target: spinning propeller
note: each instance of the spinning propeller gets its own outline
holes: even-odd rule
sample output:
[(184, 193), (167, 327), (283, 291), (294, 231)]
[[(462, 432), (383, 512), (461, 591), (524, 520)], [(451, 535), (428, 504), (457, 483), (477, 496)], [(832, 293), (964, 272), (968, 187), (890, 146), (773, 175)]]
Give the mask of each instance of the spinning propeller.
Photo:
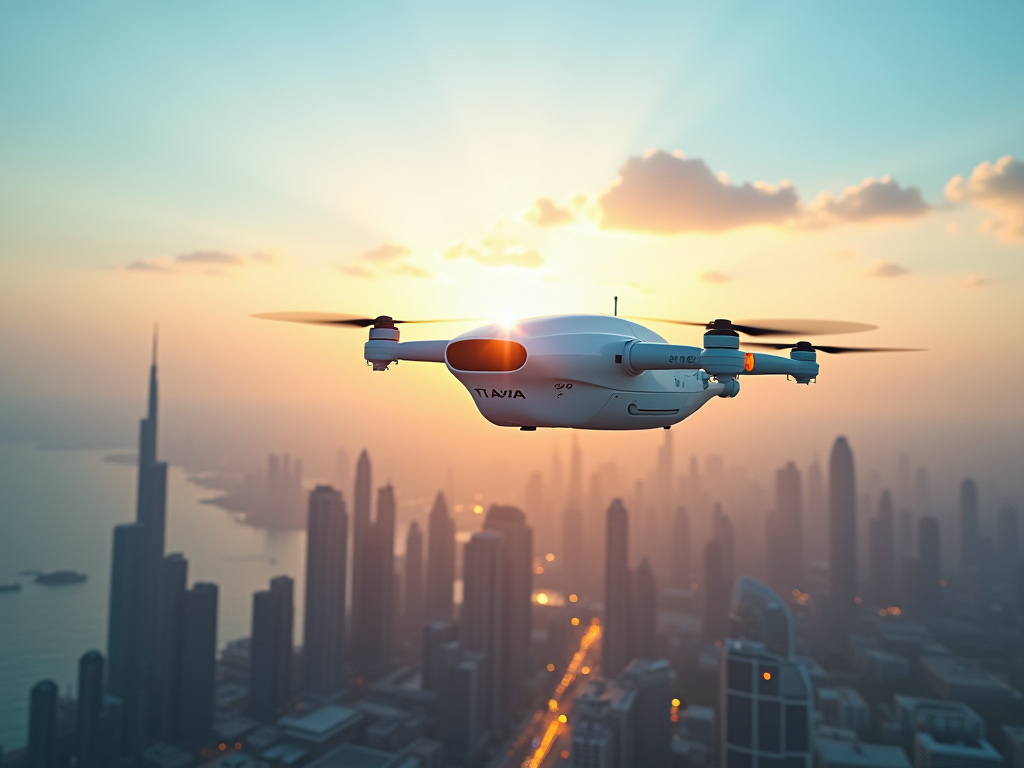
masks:
[(830, 354), (889, 352), (919, 352), (927, 350), (919, 348), (868, 347), (852, 347), (825, 345), (813, 345), (805, 341), (793, 343), (747, 342), (742, 345), (748, 347), (758, 347), (778, 350), (789, 349), (795, 349), (801, 351), (818, 351)]
[(740, 321), (735, 323), (726, 319), (716, 319), (709, 322), (699, 322), (658, 318), (637, 317), (638, 320), (702, 327), (709, 331), (736, 332), (751, 336), (791, 335), (798, 336), (845, 334), (875, 330), (878, 326), (862, 323), (841, 321), (780, 319)]
[(429, 323), (448, 323), (479, 320), (478, 318), (397, 320), (387, 316), (379, 316), (375, 318), (362, 317), (353, 315), (329, 313), (281, 312), (253, 314), (253, 318), (329, 326), (344, 326), (364, 328), (371, 327), (393, 327), (398, 324)]

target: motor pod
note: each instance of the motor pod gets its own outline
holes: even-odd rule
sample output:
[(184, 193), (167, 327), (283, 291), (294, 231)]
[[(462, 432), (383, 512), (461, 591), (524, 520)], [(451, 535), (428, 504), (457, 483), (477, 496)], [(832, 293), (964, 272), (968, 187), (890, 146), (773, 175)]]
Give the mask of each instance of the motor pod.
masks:
[(739, 351), (739, 335), (731, 329), (722, 329), (714, 328), (707, 331), (704, 335), (704, 349), (700, 356), (700, 367), (713, 376), (734, 376), (743, 372), (745, 357), (743, 352)]
[[(805, 362), (816, 363), (816, 352), (812, 344), (806, 341), (801, 341), (790, 351), (790, 358), (794, 360)], [(805, 384), (810, 384), (811, 377), (803, 375), (795, 375), (794, 377), (798, 383)]]
[(737, 396), (740, 390), (740, 382), (734, 377), (730, 377), (722, 376), (718, 378), (718, 383), (722, 384), (723, 390), (718, 396), (725, 398), (731, 398)]
[(388, 316), (379, 316), (369, 331), (369, 339), (364, 346), (364, 359), (371, 364), (374, 371), (384, 371), (393, 363), (397, 361), (400, 333), (392, 318)]

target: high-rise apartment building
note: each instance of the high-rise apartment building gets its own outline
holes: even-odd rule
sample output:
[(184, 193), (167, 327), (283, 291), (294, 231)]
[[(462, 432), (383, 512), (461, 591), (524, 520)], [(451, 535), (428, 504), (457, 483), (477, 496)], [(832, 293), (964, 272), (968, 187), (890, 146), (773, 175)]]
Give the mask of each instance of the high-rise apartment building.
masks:
[(392, 658), (395, 587), (394, 558), (395, 517), (396, 513), (394, 490), (390, 484), (378, 489), (376, 519), (364, 529), (359, 568), (362, 582), (354, 586), (352, 623), (353, 653), (356, 665), (362, 672), (374, 677), (385, 673), (389, 670)]
[(43, 680), (34, 685), (30, 693), (27, 755), (29, 768), (52, 768), (56, 765), (57, 707), (58, 687), (52, 680)]
[(722, 550), (721, 544), (716, 540), (708, 540), (704, 552), (703, 595), (703, 642), (712, 642), (724, 639), (727, 631), (729, 592), (724, 573)]
[(503, 666), (499, 672), (500, 688), (499, 697), (505, 712), (519, 702), (523, 684), (530, 674), (532, 579), (533, 575), (532, 530), (526, 523), (525, 515), (517, 507), (492, 505), (488, 510), (484, 523), (484, 530), (501, 534), (502, 540), (502, 629), (500, 654)]
[(940, 529), (938, 520), (930, 515), (918, 520), (918, 607), (923, 613), (932, 615), (940, 613), (942, 604), (941, 562)]
[(853, 454), (845, 437), (840, 436), (836, 439), (831, 452), (829, 467), (830, 566), (830, 621), (839, 639), (845, 639), (853, 628), (856, 615), (857, 580), (856, 559), (856, 498)]
[(730, 593), (736, 576), (735, 531), (731, 520), (723, 511), (721, 504), (717, 502), (713, 506), (712, 523), (712, 536), (718, 543), (720, 547), (722, 577), (726, 596)]
[(579, 589), (585, 575), (585, 564), (583, 500), (582, 483), (582, 459), (576, 436), (573, 435), (570, 457), (569, 485), (565, 501), (565, 510), (562, 518), (563, 522), (561, 556), (562, 580), (564, 589), (570, 592)]
[(632, 579), (632, 595), (631, 599), (632, 617), (631, 623), (632, 639), (630, 650), (630, 658), (653, 659), (657, 657), (657, 588), (654, 573), (646, 556), (635, 570)]
[(646, 658), (632, 660), (618, 679), (622, 687), (635, 691), (633, 740), (631, 765), (648, 768), (670, 768), (672, 761), (671, 745), (672, 739), (672, 727), (669, 708), (665, 705), (670, 702), (675, 675), (673, 668), (667, 660)]
[(101, 721), (104, 705), (104, 660), (102, 654), (94, 650), (84, 654), (79, 660), (77, 719), (76, 728), (77, 742), (76, 751), (78, 768), (102, 768), (109, 763), (104, 760)]
[(453, 597), (455, 566), (455, 524), (448, 512), (444, 494), (438, 493), (431, 511), (428, 524), (428, 544), (426, 586), (426, 619), (431, 621), (450, 619), (454, 618)]
[(248, 695), (248, 712), (250, 717), (265, 722), (275, 720), (284, 710), (291, 697), (291, 690), (293, 642), (293, 580), (286, 576), (280, 576), (271, 580), (269, 590), (256, 592), (253, 597), (253, 603)]
[(421, 638), (424, 621), (423, 600), (424, 593), (423, 576), (423, 537), (419, 524), (412, 520), (407, 531), (404, 562), (404, 604), (403, 609), (405, 637), (417, 647)]
[(1011, 582), (1016, 578), (1017, 567), (1020, 557), (1020, 530), (1017, 509), (1010, 505), (1005, 504), (1000, 507), (997, 516), (997, 534), (995, 546), (996, 564), (996, 570), (1000, 579), (1006, 582)]
[(672, 588), (683, 589), (689, 588), (691, 576), (691, 549), (690, 524), (688, 512), (685, 507), (678, 507), (673, 517), (671, 536), (671, 547), (669, 565), (670, 581)]
[(788, 594), (794, 589), (802, 589), (804, 585), (802, 577), (803, 550), (802, 543), (802, 494), (800, 473), (794, 462), (789, 462), (786, 466), (776, 472), (775, 507), (768, 516), (766, 563), (769, 583), (782, 594)]
[(302, 687), (305, 692), (327, 698), (341, 691), (346, 683), (345, 658), (346, 567), (347, 557), (348, 519), (341, 494), (330, 486), (320, 485), (311, 492), (309, 498), (303, 648), (303, 664)]
[(181, 673), (179, 699), (178, 729), (180, 741), (194, 749), (203, 746), (212, 736), (216, 666), (216, 642), (218, 589), (215, 584), (199, 582), (185, 593), (182, 605)]
[(602, 664), (606, 679), (617, 677), (629, 661), (630, 629), (630, 586), (628, 554), (629, 550), (629, 532), (628, 513), (620, 499), (614, 499), (606, 512), (606, 529), (605, 586), (604, 617), (602, 632)]
[(737, 584), (730, 610), (739, 637), (726, 640), (722, 647), (719, 691), (720, 765), (764, 766), (768, 765), (812, 767), (813, 690), (808, 672), (802, 663), (792, 657), (792, 619), (783, 601), (767, 587), (745, 576)]
[(871, 569), (869, 576), (869, 597), (877, 605), (885, 607), (896, 605), (896, 582), (895, 528), (891, 493), (886, 489), (880, 497), (877, 516), (870, 521), (869, 538), (869, 560)]
[(461, 643), (463, 650), (483, 655), (483, 693), (480, 704), (481, 722), (484, 729), (493, 727), (500, 721), (506, 704), (500, 698), (502, 690), (502, 673), (507, 660), (501, 655), (504, 647), (502, 637), (506, 630), (502, 622), (506, 614), (504, 603), (506, 592), (503, 583), (503, 540), (501, 532), (487, 530), (474, 534), (464, 548), (464, 595), (460, 624)]
[(166, 555), (163, 561), (163, 573), (161, 589), (161, 609), (160, 700), (159, 739), (166, 743), (172, 743), (178, 732), (177, 718), (179, 709), (180, 680), (181, 676), (182, 604), (187, 587), (188, 560), (180, 553)]
[(967, 478), (962, 482), (960, 496), (960, 536), (961, 569), (965, 570), (973, 566), (979, 565), (980, 526), (978, 504), (978, 492), (976, 483), (972, 478)]
[(371, 591), (368, 587), (369, 576), (363, 570), (369, 556), (367, 549), (372, 513), (372, 467), (367, 451), (362, 450), (357, 462), (353, 496), (351, 557), (351, 617), (352, 625), (350, 629), (352, 642), (351, 654), (353, 664), (361, 667), (363, 663), (360, 627), (366, 624), (368, 620), (366, 616), (368, 608), (365, 603)]

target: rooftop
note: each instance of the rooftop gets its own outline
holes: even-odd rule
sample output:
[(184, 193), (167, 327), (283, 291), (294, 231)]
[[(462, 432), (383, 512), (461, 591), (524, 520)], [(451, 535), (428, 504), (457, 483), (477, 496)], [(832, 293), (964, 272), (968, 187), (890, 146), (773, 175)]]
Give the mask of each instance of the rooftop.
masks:
[(286, 730), (286, 735), (310, 741), (321, 742), (336, 735), (346, 728), (356, 725), (364, 716), (354, 708), (332, 705), (328, 705), (305, 713), (284, 716), (278, 720), (278, 724)]
[(979, 765), (991, 761), (992, 765), (1003, 766), (1003, 759), (999, 752), (987, 741), (983, 739), (969, 742), (946, 742), (935, 739), (931, 734), (920, 732), (915, 737), (915, 749), (924, 749), (931, 755), (941, 755), (946, 758), (956, 758), (970, 761), (970, 765)]
[(818, 738), (815, 742), (818, 764), (832, 768), (912, 768), (912, 764), (902, 749), (894, 746)]

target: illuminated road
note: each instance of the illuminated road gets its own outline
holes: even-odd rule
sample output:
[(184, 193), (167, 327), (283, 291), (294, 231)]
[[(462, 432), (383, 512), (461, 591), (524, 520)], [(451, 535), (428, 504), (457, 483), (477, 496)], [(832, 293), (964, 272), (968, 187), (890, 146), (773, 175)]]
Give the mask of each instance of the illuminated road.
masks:
[(575, 653), (546, 707), (535, 712), (529, 722), (516, 737), (505, 758), (500, 764), (500, 768), (547, 768), (557, 762), (559, 754), (563, 749), (568, 749), (568, 745), (563, 743), (569, 737), (570, 729), (568, 721), (574, 699), (580, 687), (578, 683), (585, 667), (589, 669), (586, 663), (588, 655), (596, 654), (601, 633), (600, 625), (594, 622), (582, 637), (579, 648)]

